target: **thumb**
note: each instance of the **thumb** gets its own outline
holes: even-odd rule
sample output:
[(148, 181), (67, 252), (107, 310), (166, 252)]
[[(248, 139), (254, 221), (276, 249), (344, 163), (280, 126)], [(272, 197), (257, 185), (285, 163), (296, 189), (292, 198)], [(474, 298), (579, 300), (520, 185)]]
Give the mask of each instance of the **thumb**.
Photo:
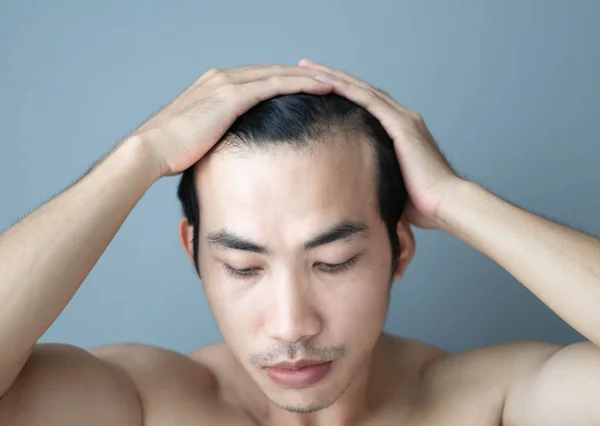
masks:
[(404, 215), (409, 223), (423, 229), (431, 229), (436, 228), (435, 222), (419, 212), (416, 208), (413, 202), (409, 199), (405, 207), (404, 211)]

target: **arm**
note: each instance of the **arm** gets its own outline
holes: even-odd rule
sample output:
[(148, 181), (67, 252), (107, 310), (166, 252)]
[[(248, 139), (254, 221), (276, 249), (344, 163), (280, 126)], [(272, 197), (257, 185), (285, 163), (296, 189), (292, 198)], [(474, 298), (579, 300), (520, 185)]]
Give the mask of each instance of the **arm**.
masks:
[(247, 67), (228, 71), (211, 70), (123, 142), (79, 182), (20, 221), (0, 236), (0, 424), (90, 425), (139, 426), (148, 414), (145, 409), (153, 405), (143, 381), (138, 380), (158, 364), (153, 364), (142, 372), (135, 368), (139, 363), (131, 348), (117, 355), (113, 353), (98, 357), (80, 349), (64, 345), (35, 345), (38, 339), (60, 314), (91, 270), (133, 208), (149, 187), (160, 177), (175, 175), (194, 165), (225, 133), (237, 117), (261, 101), (278, 95), (302, 92), (314, 94), (327, 94), (332, 88), (314, 78), (318, 73), (294, 67), (267, 65)]
[(399, 163), (410, 198), (405, 210), (405, 216), (411, 224), (424, 228), (437, 228), (454, 235), (483, 253), (502, 266), (573, 327), (590, 340), (563, 348), (557, 345), (538, 343), (522, 348), (511, 361), (516, 365), (504, 409), (504, 425), (553, 425), (600, 424), (600, 241), (593, 237), (534, 215), (504, 201), (475, 184), (461, 179), (448, 163), (419, 115), (396, 102), (391, 96), (350, 75), (323, 65), (304, 60), (299, 65), (330, 73), (334, 91), (361, 105), (376, 117), (393, 141)]
[(505, 269), (569, 324), (596, 345), (600, 347), (600, 240), (591, 236), (527, 212), (497, 197), (476, 184), (464, 182), (453, 193), (439, 211), (440, 227), (485, 254)]
[(503, 415), (505, 424), (510, 425), (529, 424), (533, 425), (600, 424), (600, 240), (591, 236), (532, 214), (502, 200), (476, 184), (466, 182), (458, 186), (439, 211), (440, 227), (474, 247), (503, 267), (574, 328), (591, 341), (561, 347), (543, 343), (521, 353), (527, 367), (517, 371), (511, 380)]
[(404, 213), (410, 223), (419, 227), (441, 229), (457, 237), (489, 257), (503, 267), (573, 327), (600, 348), (600, 240), (591, 236), (531, 214), (497, 197), (476, 184), (463, 180), (450, 166), (438, 147), (421, 117), (416, 113), (399, 104), (389, 95), (350, 75), (323, 65), (302, 60), (299, 65), (329, 73), (334, 91), (361, 105), (376, 117), (393, 141), (397, 157), (410, 198)]
[(119, 146), (87, 175), (74, 185), (30, 214), (0, 236), (0, 395), (4, 395), (21, 370), (38, 338), (45, 332), (66, 306), (91, 270), (139, 199), (158, 177), (157, 169), (148, 159), (148, 154), (136, 137)]

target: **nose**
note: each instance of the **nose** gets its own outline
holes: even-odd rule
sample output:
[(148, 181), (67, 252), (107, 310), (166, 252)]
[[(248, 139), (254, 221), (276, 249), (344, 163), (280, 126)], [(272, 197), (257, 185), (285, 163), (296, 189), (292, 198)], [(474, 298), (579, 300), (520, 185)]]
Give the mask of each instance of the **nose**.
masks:
[(270, 338), (285, 342), (295, 342), (309, 339), (319, 334), (322, 328), (322, 322), (316, 304), (316, 297), (309, 284), (288, 274), (285, 278), (281, 277), (273, 284), (267, 316), (265, 320), (265, 331)]

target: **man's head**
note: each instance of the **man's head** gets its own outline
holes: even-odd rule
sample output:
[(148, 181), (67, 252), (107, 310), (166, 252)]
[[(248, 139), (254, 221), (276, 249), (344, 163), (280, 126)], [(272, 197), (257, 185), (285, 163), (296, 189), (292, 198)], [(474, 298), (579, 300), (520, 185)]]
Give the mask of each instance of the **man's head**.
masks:
[[(340, 96), (298, 94), (282, 96), (260, 103), (238, 119), (220, 141), (198, 164), (184, 172), (178, 190), (185, 218), (181, 221), (180, 232), (182, 243), (202, 279), (209, 303), (224, 339), (234, 354), (267, 396), (276, 404), (291, 411), (311, 411), (328, 406), (341, 396), (367, 359), (381, 332), (387, 313), (391, 281), (401, 277), (414, 252), (414, 241), (409, 226), (401, 217), (407, 196), (392, 142), (378, 121), (364, 109)], [(290, 374), (271, 367), (280, 362), (306, 360), (331, 363)]]

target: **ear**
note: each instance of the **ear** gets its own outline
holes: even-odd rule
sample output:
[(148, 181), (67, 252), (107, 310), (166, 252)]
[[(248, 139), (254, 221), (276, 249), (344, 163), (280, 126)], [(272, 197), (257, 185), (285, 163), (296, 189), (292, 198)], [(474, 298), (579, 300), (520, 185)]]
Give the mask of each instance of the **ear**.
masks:
[(404, 215), (403, 215), (397, 224), (397, 233), (399, 240), (400, 251), (398, 257), (398, 265), (393, 276), (393, 281), (400, 280), (413, 257), (416, 249), (414, 235), (410, 226)]
[(180, 241), (188, 257), (194, 266), (195, 263), (194, 261), (193, 246), (193, 226), (189, 224), (188, 220), (184, 216), (181, 220), (179, 224), (179, 231)]

